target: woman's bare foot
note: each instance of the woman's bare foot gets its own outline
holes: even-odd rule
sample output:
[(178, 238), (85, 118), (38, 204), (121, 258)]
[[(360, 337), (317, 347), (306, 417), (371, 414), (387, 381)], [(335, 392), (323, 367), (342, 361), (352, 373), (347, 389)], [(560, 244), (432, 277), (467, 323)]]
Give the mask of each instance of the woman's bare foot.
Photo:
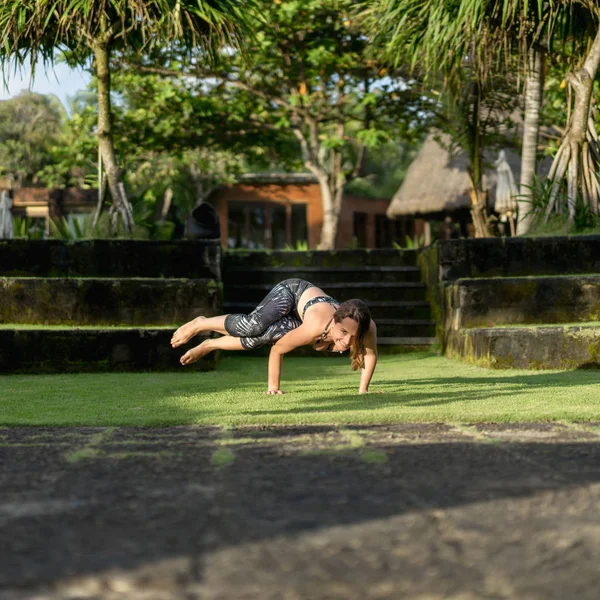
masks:
[(200, 316), (183, 325), (174, 332), (171, 341), (171, 346), (174, 348), (186, 343), (193, 337), (198, 334), (201, 330), (199, 326), (200, 321), (205, 320), (207, 317)]
[(199, 345), (191, 349), (184, 354), (180, 359), (180, 363), (184, 366), (192, 364), (196, 362), (211, 351), (210, 344), (211, 340), (209, 339), (204, 341)]

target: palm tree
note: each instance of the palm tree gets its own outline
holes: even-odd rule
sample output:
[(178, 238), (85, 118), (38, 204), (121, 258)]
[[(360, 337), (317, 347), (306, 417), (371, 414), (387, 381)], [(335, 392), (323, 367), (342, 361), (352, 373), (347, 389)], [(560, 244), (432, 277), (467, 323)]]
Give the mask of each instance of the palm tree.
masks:
[(189, 48), (205, 45), (209, 50), (212, 44), (234, 43), (249, 26), (251, 15), (248, 9), (252, 1), (223, 0), (7, 0), (0, 5), (0, 62), (4, 64), (14, 59), (20, 64), (29, 59), (34, 70), (38, 62), (53, 63), (58, 51), (64, 53), (73, 64), (85, 65), (92, 56), (98, 91), (98, 114), (97, 133), (99, 149), (112, 199), (111, 215), (114, 231), (120, 218), (127, 232), (131, 232), (134, 223), (130, 204), (127, 198), (123, 181), (124, 170), (119, 164), (114, 148), (111, 115), (110, 54), (115, 51), (149, 48), (155, 40), (177, 43)]
[(599, 214), (600, 188), (597, 175), (600, 162), (600, 150), (590, 107), (592, 88), (600, 60), (600, 8), (596, 0), (469, 0), (377, 0), (366, 5), (365, 14), (374, 23), (380, 39), (384, 39), (388, 53), (396, 62), (406, 55), (427, 72), (444, 72), (446, 78), (453, 78), (466, 56), (480, 69), (483, 79), (493, 70), (501, 68), (508, 54), (516, 54), (524, 65), (527, 80), (526, 123), (528, 137), (524, 141), (524, 165), (526, 170), (522, 179), (524, 193), (532, 178), (532, 145), (537, 145), (538, 117), (541, 89), (539, 56), (534, 55), (546, 47), (552, 51), (554, 42), (569, 37), (576, 51), (577, 65), (565, 78), (573, 95), (573, 107), (564, 136), (549, 175), (553, 185), (546, 216), (556, 207), (558, 195), (566, 176), (569, 219), (574, 219), (579, 195), (587, 207)]

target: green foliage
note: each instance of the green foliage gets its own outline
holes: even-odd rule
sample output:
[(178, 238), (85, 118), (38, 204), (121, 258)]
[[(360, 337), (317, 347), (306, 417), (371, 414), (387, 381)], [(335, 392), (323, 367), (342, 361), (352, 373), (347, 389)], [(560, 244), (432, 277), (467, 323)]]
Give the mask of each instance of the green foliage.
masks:
[(596, 234), (600, 233), (600, 218), (585, 205), (582, 198), (578, 195), (575, 216), (572, 222), (569, 222), (566, 189), (561, 190), (555, 204), (556, 210), (546, 219), (546, 214), (552, 187), (552, 182), (535, 177), (534, 185), (529, 188), (531, 196), (525, 199), (528, 214), (533, 213), (533, 221), (527, 236), (572, 235)]
[(45, 239), (45, 229), (43, 223), (40, 223), (40, 219), (32, 219), (28, 217), (21, 217), (17, 216), (13, 218), (13, 234), (14, 238), (22, 238), (32, 240)]
[(65, 126), (66, 116), (59, 101), (53, 96), (46, 96), (29, 92), (24, 92), (13, 98), (0, 103), (0, 175), (13, 177), (19, 186), (43, 183), (45, 179), (39, 174), (53, 162), (53, 148), (61, 137)]
[[(547, 61), (547, 71), (544, 81), (544, 98), (540, 116), (541, 124), (544, 129), (540, 141), (543, 156), (555, 156), (561, 141), (561, 133), (567, 125), (568, 111), (568, 91), (564, 77), (569, 65), (569, 60), (559, 56), (552, 56), (552, 61)], [(593, 88), (592, 102), (594, 106), (600, 106), (600, 81), (595, 80)], [(600, 123), (597, 119), (595, 123), (597, 131), (600, 135)]]
[(392, 241), (392, 246), (396, 249), (417, 249), (425, 247), (425, 237), (423, 233), (419, 236), (413, 236), (415, 237), (406, 236), (404, 245), (401, 245), (395, 241)]
[(99, 232), (101, 226), (94, 229), (93, 224), (93, 215), (89, 214), (85, 214), (78, 218), (73, 218), (69, 219), (65, 217), (50, 220), (50, 228), (52, 237), (63, 240), (68, 241), (87, 239), (95, 237), (100, 237)]
[(0, 61), (15, 58), (20, 62), (30, 59), (32, 63), (54, 60), (56, 48), (65, 52), (72, 63), (83, 65), (92, 52), (94, 43), (101, 40), (109, 44), (113, 50), (127, 48), (137, 51), (152, 46), (158, 39), (190, 48), (202, 47), (208, 55), (220, 44), (235, 45), (257, 17), (253, 10), (252, 0), (241, 3), (234, 0), (221, 0), (217, 3), (203, 0), (109, 0), (99, 3), (94, 0), (41, 0), (34, 2), (13, 1), (0, 5)]
[(408, 139), (397, 137), (389, 141), (367, 151), (364, 161), (363, 167), (359, 176), (347, 184), (345, 189), (347, 193), (373, 198), (392, 198), (404, 180), (407, 170), (418, 151), (418, 138), (415, 136)]
[[(323, 3), (315, 0), (300, 3), (287, 1), (276, 3), (266, 0), (260, 4), (264, 20), (256, 24), (255, 35), (244, 42), (243, 54), (224, 50), (213, 68), (207, 68), (199, 55), (191, 60), (181, 55), (153, 55), (143, 59), (140, 68), (176, 76), (182, 72), (198, 77), (197, 95), (208, 92), (215, 102), (210, 119), (218, 130), (218, 136), (232, 144), (256, 140), (263, 149), (274, 148), (281, 163), (288, 166), (321, 170), (335, 186), (365, 174), (360, 167), (365, 148), (374, 149), (398, 137), (414, 135), (421, 125), (415, 109), (420, 100), (399, 71), (389, 72), (366, 54), (368, 41), (364, 31), (350, 17), (353, 4), (350, 0)], [(203, 132), (211, 131), (211, 124), (207, 122)], [(135, 60), (128, 58), (129, 64), (136, 65)]]
[(296, 251), (305, 252), (309, 251), (308, 242), (305, 240), (298, 240), (296, 243), (295, 247), (294, 247), (290, 245), (286, 245), (283, 250), (290, 251)]
[(70, 99), (70, 115), (66, 116), (64, 126), (60, 136), (54, 139), (50, 149), (51, 162), (39, 171), (37, 175), (41, 183), (50, 188), (60, 188), (72, 186), (84, 189), (97, 187), (98, 173), (98, 156), (97, 141), (95, 133), (97, 117), (97, 107), (95, 98), (83, 90)]

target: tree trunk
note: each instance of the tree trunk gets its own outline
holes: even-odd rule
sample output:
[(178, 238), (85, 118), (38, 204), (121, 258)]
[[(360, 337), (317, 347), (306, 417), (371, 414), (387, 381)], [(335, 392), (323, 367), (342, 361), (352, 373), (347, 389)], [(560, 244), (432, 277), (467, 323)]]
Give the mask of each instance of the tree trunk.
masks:
[(98, 139), (99, 147), (102, 157), (113, 204), (111, 208), (111, 221), (114, 233), (117, 227), (119, 219), (122, 221), (126, 232), (131, 234), (134, 223), (131, 206), (126, 196), (122, 178), (125, 171), (118, 165), (114, 148), (111, 119), (110, 86), (110, 75), (108, 41), (104, 39), (96, 39), (93, 46), (96, 65), (96, 72), (98, 83)]
[(470, 193), (472, 201), (471, 213), (475, 232), (475, 238), (484, 238), (491, 237), (488, 225), (487, 212), (485, 206), (486, 193), (478, 190), (471, 190)]
[(335, 249), (335, 243), (337, 235), (339, 216), (339, 206), (341, 203), (341, 190), (332, 190), (328, 176), (324, 173), (319, 173), (318, 177), (323, 209), (323, 222), (320, 241), (317, 247), (318, 250), (331, 250)]
[(554, 161), (548, 177), (552, 184), (549, 202), (546, 210), (545, 221), (553, 210), (560, 211), (560, 205), (557, 201), (565, 176), (567, 180), (567, 206), (569, 223), (573, 224), (576, 214), (578, 198), (580, 197), (588, 209), (594, 213), (599, 215), (600, 187), (598, 180), (598, 166), (600, 162), (600, 147), (591, 114), (591, 100), (594, 81), (600, 61), (600, 29), (599, 27), (583, 67), (574, 73), (567, 73), (566, 79), (574, 94), (574, 104), (573, 113)]
[(536, 161), (539, 130), (540, 114), (543, 92), (543, 71), (545, 56), (543, 51), (532, 48), (529, 53), (525, 86), (525, 113), (522, 152), (520, 186), (518, 202), (518, 212), (517, 235), (528, 233), (533, 218), (532, 191), (536, 169)]
[(468, 171), (470, 186), (471, 208), (471, 212), (476, 238), (481, 238), (492, 237), (488, 225), (488, 219), (486, 206), (487, 202), (487, 192), (482, 190), (480, 184), (475, 184), (475, 176), (473, 172)]

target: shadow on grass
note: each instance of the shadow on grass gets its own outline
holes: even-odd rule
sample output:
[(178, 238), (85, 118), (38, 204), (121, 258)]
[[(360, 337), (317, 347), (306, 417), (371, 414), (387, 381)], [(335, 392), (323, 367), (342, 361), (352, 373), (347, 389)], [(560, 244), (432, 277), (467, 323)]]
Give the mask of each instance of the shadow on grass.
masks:
[(355, 386), (346, 386), (329, 395), (324, 395), (308, 400), (302, 406), (281, 410), (248, 411), (241, 414), (263, 415), (284, 415), (290, 413), (298, 414), (317, 412), (371, 411), (392, 406), (419, 407), (448, 405), (458, 402), (474, 402), (496, 399), (510, 398), (516, 393), (526, 393), (547, 388), (573, 390), (580, 386), (589, 386), (598, 382), (597, 374), (591, 371), (581, 372), (573, 371), (556, 373), (535, 372), (525, 375), (490, 375), (474, 377), (434, 377), (426, 379), (394, 380), (384, 380), (376, 383), (371, 387), (383, 393), (373, 393), (366, 396), (358, 394)]

